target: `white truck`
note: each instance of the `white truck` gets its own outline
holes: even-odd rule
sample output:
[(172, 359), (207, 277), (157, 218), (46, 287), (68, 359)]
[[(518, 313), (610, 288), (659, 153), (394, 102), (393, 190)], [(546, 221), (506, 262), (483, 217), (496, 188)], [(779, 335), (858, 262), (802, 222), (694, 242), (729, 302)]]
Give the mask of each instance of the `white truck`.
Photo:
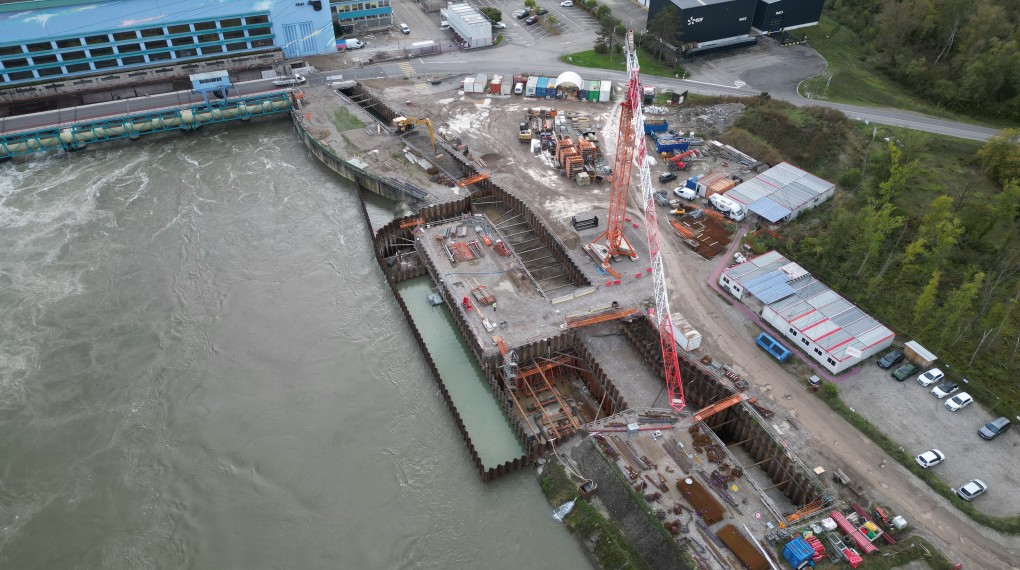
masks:
[(736, 222), (740, 222), (745, 218), (745, 214), (740, 204), (722, 194), (713, 194), (709, 199), (711, 205), (732, 220)]

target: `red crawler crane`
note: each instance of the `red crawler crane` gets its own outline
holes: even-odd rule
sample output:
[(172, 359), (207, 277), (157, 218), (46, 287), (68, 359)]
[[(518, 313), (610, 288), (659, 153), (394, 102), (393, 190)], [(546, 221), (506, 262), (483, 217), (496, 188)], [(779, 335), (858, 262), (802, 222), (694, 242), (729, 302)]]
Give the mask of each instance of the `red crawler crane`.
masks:
[[(642, 193), (647, 240), (651, 262), (656, 308), (651, 316), (658, 330), (670, 407), (678, 412), (685, 407), (678, 357), (665, 282), (651, 176), (646, 158), (640, 70), (631, 30), (627, 32), (626, 55), (629, 80), (621, 111), (610, 201), (607, 229), (583, 249), (605, 270), (619, 278), (618, 274), (609, 264), (613, 257), (626, 256), (636, 260), (637, 254), (623, 235), (632, 164), (638, 163), (639, 183)], [(604, 238), (605, 244), (596, 243)]]

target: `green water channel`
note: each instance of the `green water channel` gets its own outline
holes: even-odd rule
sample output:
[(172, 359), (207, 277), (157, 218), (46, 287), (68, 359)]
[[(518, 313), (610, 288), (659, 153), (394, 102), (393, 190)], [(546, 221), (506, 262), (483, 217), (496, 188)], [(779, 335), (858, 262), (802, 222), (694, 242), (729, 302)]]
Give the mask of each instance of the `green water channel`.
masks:
[(514, 434), (486, 380), (483, 372), (460, 334), (447, 306), (430, 306), (426, 298), (434, 286), (427, 276), (406, 281), (398, 285), (398, 289), (440, 373), (484, 466), (490, 468), (521, 456), (525, 452)]

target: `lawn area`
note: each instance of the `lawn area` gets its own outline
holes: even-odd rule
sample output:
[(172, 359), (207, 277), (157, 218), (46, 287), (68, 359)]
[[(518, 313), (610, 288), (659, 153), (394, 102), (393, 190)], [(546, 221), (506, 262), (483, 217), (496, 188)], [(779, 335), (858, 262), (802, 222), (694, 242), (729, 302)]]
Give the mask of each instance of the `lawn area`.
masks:
[(353, 115), (346, 108), (339, 108), (333, 115), (331, 120), (339, 132), (343, 132), (352, 129), (365, 127), (365, 123)]
[(799, 87), (799, 93), (807, 98), (877, 107), (888, 107), (915, 111), (933, 116), (956, 120), (963, 120), (992, 127), (1000, 127), (1005, 125), (991, 123), (980, 117), (972, 117), (952, 112), (922, 100), (905, 87), (887, 77), (870, 63), (866, 45), (853, 30), (840, 25), (828, 17), (823, 17), (818, 25), (804, 30), (808, 43), (826, 59), (829, 67), (820, 75), (803, 81)]
[[(582, 67), (606, 69), (620, 71), (627, 71), (623, 56), (619, 54), (614, 55), (597, 53), (593, 50), (589, 50), (565, 55), (561, 57), (561, 61)], [(677, 74), (682, 77), (687, 73), (680, 65), (676, 69), (657, 60), (649, 53), (643, 49), (639, 49), (638, 56), (642, 75), (672, 77)]]

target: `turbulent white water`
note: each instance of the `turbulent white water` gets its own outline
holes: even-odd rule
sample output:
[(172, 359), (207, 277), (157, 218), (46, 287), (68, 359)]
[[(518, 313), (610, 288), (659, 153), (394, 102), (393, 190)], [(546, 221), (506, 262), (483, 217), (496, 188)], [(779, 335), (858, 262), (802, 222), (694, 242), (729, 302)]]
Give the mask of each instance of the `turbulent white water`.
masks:
[[(80, 153), (0, 165), (0, 568), (580, 568), (588, 566), (575, 542), (554, 519), (529, 472), (482, 484), (374, 261), (356, 195), (306, 154), (286, 122), (279, 121), (120, 146), (99, 146)], [(385, 219), (391, 206), (377, 202), (372, 215)]]

